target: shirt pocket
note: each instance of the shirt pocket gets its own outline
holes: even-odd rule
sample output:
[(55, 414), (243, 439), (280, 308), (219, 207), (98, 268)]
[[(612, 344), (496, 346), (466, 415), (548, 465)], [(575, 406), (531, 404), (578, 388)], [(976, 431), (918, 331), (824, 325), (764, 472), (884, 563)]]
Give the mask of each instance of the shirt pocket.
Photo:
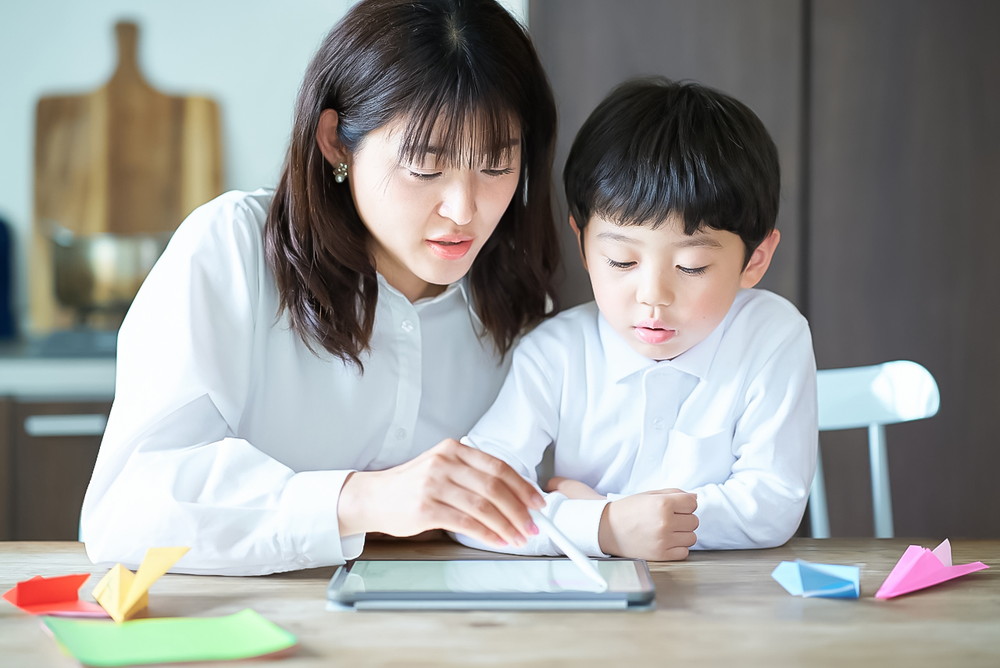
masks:
[(732, 434), (728, 431), (722, 431), (707, 435), (693, 435), (673, 429), (670, 433), (660, 472), (663, 483), (660, 487), (674, 487), (687, 490), (710, 483), (723, 483), (730, 477), (735, 458), (732, 449)]

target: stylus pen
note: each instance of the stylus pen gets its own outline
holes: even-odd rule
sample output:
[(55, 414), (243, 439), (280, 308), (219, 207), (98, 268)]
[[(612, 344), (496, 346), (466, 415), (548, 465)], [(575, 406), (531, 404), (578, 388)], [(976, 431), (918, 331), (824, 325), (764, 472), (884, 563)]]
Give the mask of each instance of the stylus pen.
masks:
[(534, 509), (529, 509), (529, 513), (535, 523), (569, 558), (585, 575), (599, 585), (601, 591), (605, 591), (609, 588), (607, 581), (602, 577), (594, 563), (566, 536), (556, 526), (547, 516)]

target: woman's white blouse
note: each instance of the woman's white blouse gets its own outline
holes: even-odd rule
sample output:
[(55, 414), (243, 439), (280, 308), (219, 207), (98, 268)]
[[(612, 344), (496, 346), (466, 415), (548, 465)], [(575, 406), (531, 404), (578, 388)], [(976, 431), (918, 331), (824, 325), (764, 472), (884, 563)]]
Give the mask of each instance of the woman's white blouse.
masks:
[(379, 277), (379, 295), (371, 351), (363, 357), (364, 373), (323, 352), (314, 355), (278, 313), (278, 293), (264, 257), (262, 232), (272, 192), (261, 190), (251, 193), (230, 192), (199, 208), (180, 226), (140, 290), (119, 333), (116, 396), (82, 512), (81, 534), (93, 562), (138, 565), (149, 547), (183, 545), (193, 548), (172, 570), (195, 573), (260, 574), (341, 563), (360, 554), (364, 536), (340, 537), (336, 507), (343, 483), (351, 471), (382, 469), (403, 463), (446, 438), (463, 436), (491, 404), (505, 376), (509, 359), (499, 359), (489, 338), (479, 338), (480, 325), (463, 282), (454, 284), (437, 297), (412, 303)]

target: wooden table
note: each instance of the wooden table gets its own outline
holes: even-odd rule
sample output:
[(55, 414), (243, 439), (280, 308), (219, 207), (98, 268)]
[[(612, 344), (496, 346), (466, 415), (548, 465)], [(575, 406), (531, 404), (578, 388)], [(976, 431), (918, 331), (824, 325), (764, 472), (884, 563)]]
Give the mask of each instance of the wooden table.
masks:
[[(955, 541), (953, 547), (955, 564), (981, 560), (991, 568), (936, 587), (888, 601), (874, 600), (873, 594), (910, 542), (934, 548), (936, 540), (870, 539), (794, 539), (784, 547), (766, 550), (693, 553), (686, 562), (651, 564), (657, 588), (656, 610), (647, 612), (326, 612), (325, 589), (334, 567), (252, 578), (166, 575), (153, 586), (150, 596), (151, 616), (209, 616), (227, 614), (249, 607), (298, 636), (301, 645), (291, 658), (245, 664), (252, 666), (531, 666), (646, 666), (695, 665), (841, 666), (1000, 666), (1000, 540)], [(85, 599), (104, 571), (91, 565), (79, 543), (41, 542), (0, 542), (0, 592), (29, 576), (92, 572), (80, 593)], [(778, 562), (797, 558), (818, 562), (861, 565), (861, 600), (805, 599), (789, 596), (769, 575)], [(0, 664), (7, 666), (73, 666), (34, 618), (0, 600)], [(366, 558), (471, 558), (495, 556), (444, 542), (369, 542)]]

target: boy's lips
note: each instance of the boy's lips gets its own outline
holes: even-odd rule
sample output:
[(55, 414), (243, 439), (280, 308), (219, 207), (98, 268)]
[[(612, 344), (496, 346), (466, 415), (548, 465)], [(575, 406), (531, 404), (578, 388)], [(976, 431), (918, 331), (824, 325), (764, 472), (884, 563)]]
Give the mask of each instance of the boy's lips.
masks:
[(425, 243), (438, 257), (448, 260), (455, 260), (460, 259), (468, 253), (474, 241), (473, 237), (465, 235), (443, 235), (432, 239), (427, 239)]
[(635, 336), (644, 343), (656, 345), (665, 343), (675, 337), (677, 333), (675, 329), (668, 328), (661, 322), (657, 320), (645, 320), (638, 323), (633, 329)]

